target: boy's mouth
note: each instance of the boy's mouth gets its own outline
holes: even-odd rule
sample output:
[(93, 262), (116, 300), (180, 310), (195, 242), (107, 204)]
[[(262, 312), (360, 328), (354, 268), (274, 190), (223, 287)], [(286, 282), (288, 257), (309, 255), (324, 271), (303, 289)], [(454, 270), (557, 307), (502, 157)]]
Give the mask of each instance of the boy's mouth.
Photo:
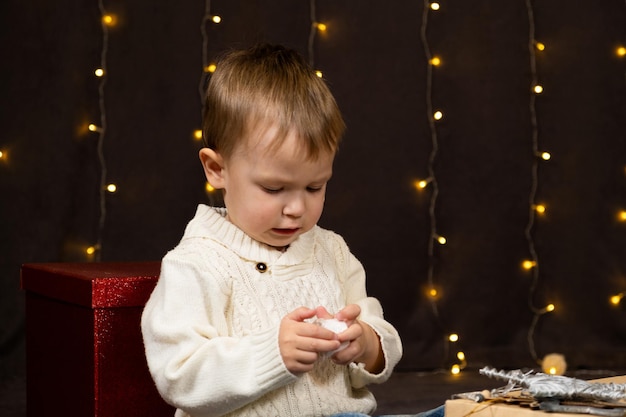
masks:
[(283, 235), (292, 235), (296, 233), (296, 232), (300, 230), (300, 228), (274, 228), (273, 231), (278, 234)]

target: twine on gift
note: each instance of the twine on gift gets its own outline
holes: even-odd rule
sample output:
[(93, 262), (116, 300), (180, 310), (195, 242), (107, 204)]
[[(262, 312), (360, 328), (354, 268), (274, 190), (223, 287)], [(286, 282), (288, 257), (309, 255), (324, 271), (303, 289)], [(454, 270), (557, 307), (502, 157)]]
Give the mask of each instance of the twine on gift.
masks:
[(486, 367), (479, 370), (480, 374), (493, 378), (508, 381), (508, 385), (506, 389), (511, 390), (520, 387), (526, 388), (527, 392), (535, 398), (540, 399), (550, 398), (559, 399), (577, 399), (584, 400), (617, 401), (626, 399), (626, 384), (604, 383), (592, 383), (578, 379), (564, 376), (552, 375), (531, 371), (524, 373), (520, 370), (504, 371)]

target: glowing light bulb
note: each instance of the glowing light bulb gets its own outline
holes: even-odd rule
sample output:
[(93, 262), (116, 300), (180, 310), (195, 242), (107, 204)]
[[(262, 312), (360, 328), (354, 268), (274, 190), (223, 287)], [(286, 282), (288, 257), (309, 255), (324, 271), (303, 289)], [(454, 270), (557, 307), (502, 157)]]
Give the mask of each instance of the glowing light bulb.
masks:
[(429, 297), (432, 298), (436, 298), (438, 294), (438, 293), (437, 289), (433, 288), (431, 288), (428, 292)]
[(117, 186), (115, 184), (111, 183), (106, 186), (106, 190), (111, 193), (115, 193), (117, 190)]
[(535, 46), (537, 50), (541, 51), (545, 50), (545, 44), (544, 44), (540, 42), (535, 42)]
[(315, 25), (317, 29), (321, 32), (325, 32), (327, 29), (327, 28), (326, 24), (322, 23), (316, 23)]
[(626, 47), (622, 46), (621, 46), (616, 49), (616, 53), (619, 57), (623, 57), (626, 56)]
[(623, 210), (618, 213), (618, 219), (621, 221), (626, 221), (626, 210)]
[(211, 16), (211, 21), (216, 24), (219, 24), (221, 22), (222, 18), (218, 15), (215, 15)]
[(323, 78), (323, 74), (322, 71), (318, 70), (316, 70), (315, 73), (317, 77), (322, 78)]
[(208, 73), (214, 73), (217, 67), (215, 63), (212, 63), (208, 65), (204, 68), (204, 71)]
[(552, 353), (545, 356), (542, 361), (541, 364), (542, 371), (547, 374), (554, 375), (562, 375), (566, 372), (567, 368), (567, 363), (565, 359), (564, 355), (556, 353)]
[(526, 270), (529, 270), (536, 266), (536, 262), (531, 260), (524, 260), (522, 263), (522, 268)]
[(0, 160), (2, 160), (6, 158), (6, 152), (2, 151), (0, 151)]
[(95, 77), (100, 77), (104, 76), (104, 69), (100, 68), (97, 68), (94, 72), (94, 74), (97, 76)]
[(624, 297), (624, 293), (621, 293), (611, 296), (609, 300), (612, 305), (616, 306), (620, 304), (623, 297)]
[(440, 4), (437, 2), (433, 2), (430, 4), (430, 8), (435, 11), (439, 10), (440, 8)]
[(542, 152), (540, 155), (542, 159), (546, 161), (551, 159), (551, 154), (548, 152)]
[(106, 14), (102, 16), (102, 23), (107, 26), (112, 27), (116, 25), (117, 23), (117, 18), (115, 15), (111, 14)]
[(441, 111), (437, 111), (433, 114), (433, 118), (436, 120), (441, 120), (443, 117), (443, 113)]
[(554, 304), (548, 304), (544, 309), (545, 312), (550, 312), (554, 311), (556, 307), (555, 306)]
[(95, 253), (96, 249), (94, 246), (90, 246), (86, 248), (86, 253), (89, 255), (91, 255)]
[(457, 354), (457, 358), (462, 361), (466, 360), (465, 359), (465, 355), (464, 352), (460, 351)]
[(453, 333), (448, 336), (448, 340), (453, 343), (458, 341), (459, 339), (459, 338), (458, 334), (454, 333)]
[(430, 61), (431, 65), (436, 66), (442, 65), (441, 64), (442, 62), (440, 58), (436, 56), (434, 56)]
[(426, 188), (426, 186), (430, 183), (432, 179), (430, 178), (422, 180), (417, 180), (414, 182), (414, 186), (419, 190)]
[(447, 239), (445, 237), (441, 236), (437, 236), (436, 239), (439, 244), (444, 245), (447, 243)]
[(96, 125), (92, 123), (88, 125), (88, 130), (94, 132), (98, 132), (102, 130)]
[(460, 374), (461, 369), (459, 365), (458, 364), (454, 364), (451, 368), (450, 372), (452, 373), (450, 374), (456, 375)]
[(202, 130), (198, 129), (196, 130), (194, 130), (193, 135), (194, 139), (197, 140), (201, 140), (203, 136)]
[(216, 189), (208, 182), (206, 182), (205, 187), (205, 191), (209, 193), (214, 192)]
[(544, 214), (546, 210), (546, 208), (545, 206), (541, 204), (536, 204), (538, 205), (534, 205), (534, 209), (537, 213), (542, 214)]
[(540, 85), (535, 85), (533, 88), (534, 93), (539, 94), (541, 94), (544, 90), (542, 86)]

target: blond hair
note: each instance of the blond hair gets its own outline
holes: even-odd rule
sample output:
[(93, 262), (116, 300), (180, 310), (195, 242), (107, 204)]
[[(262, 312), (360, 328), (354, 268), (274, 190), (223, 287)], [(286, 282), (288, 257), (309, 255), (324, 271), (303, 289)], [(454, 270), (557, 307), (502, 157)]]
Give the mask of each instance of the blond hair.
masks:
[(296, 51), (277, 45), (261, 44), (248, 49), (228, 52), (218, 63), (216, 71), (212, 75), (207, 89), (203, 120), (203, 134), (205, 145), (228, 158), (239, 144), (261, 127), (273, 126), (277, 128), (277, 136), (272, 145), (279, 146), (289, 132), (294, 132), (302, 141), (308, 157), (314, 159), (322, 152), (336, 152), (345, 128), (344, 122), (335, 100), (326, 83), (313, 70)]

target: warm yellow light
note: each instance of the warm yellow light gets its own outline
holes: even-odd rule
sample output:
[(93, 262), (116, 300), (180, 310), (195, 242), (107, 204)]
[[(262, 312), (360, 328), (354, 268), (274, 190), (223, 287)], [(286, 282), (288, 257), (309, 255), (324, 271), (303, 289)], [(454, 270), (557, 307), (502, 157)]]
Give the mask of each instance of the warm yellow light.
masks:
[(529, 270), (536, 266), (536, 262), (531, 260), (524, 260), (522, 263), (523, 270), (524, 269)]
[(117, 186), (115, 184), (111, 183), (106, 186), (106, 190), (111, 193), (115, 193), (117, 190)]
[(465, 361), (465, 356), (464, 352), (460, 351), (457, 354), (457, 358), (462, 361)]
[(7, 158), (6, 157), (6, 153), (2, 151), (0, 151), (0, 160), (3, 159)]
[(194, 139), (199, 140), (201, 140), (203, 136), (202, 130), (198, 129), (196, 130), (194, 130), (193, 135)]
[(567, 368), (567, 363), (565, 359), (564, 355), (556, 353), (552, 353), (545, 356), (542, 361), (541, 364), (542, 371), (547, 374), (554, 375), (562, 375), (566, 372)]
[(94, 246), (90, 246), (86, 248), (85, 252), (89, 255), (93, 255), (96, 251), (96, 247)]
[(326, 24), (322, 23), (316, 23), (316, 27), (320, 32), (324, 32), (328, 29), (327, 28)]
[(458, 334), (454, 333), (453, 333), (448, 336), (448, 340), (451, 342), (456, 342), (460, 339), (459, 338)]
[(322, 71), (318, 70), (316, 70), (315, 73), (317, 77), (322, 78), (323, 78), (323, 74)]
[(431, 288), (428, 292), (429, 297), (434, 298), (436, 298), (438, 294), (438, 293), (437, 289), (433, 288)]
[(545, 307), (545, 311), (547, 312), (551, 312), (555, 310), (555, 305), (553, 304), (549, 304)]
[(536, 49), (540, 51), (546, 50), (545, 49), (545, 44), (544, 44), (540, 42), (536, 42), (535, 45)]
[(98, 77), (102, 77), (104, 74), (104, 70), (101, 68), (97, 68), (94, 72), (94, 74)]
[(533, 91), (537, 94), (541, 94), (543, 91), (543, 87), (540, 85), (536, 85), (533, 87)]
[(414, 182), (414, 186), (418, 189), (422, 189), (426, 188), (426, 187), (430, 181), (430, 179), (427, 179), (423, 180), (417, 180)]
[(436, 239), (439, 244), (444, 245), (447, 243), (447, 239), (445, 237), (441, 236), (437, 236)]
[(206, 182), (205, 187), (206, 192), (212, 193), (211, 192), (215, 191), (215, 188), (208, 182)]
[(217, 23), (215, 24), (219, 24), (221, 21), (221, 17), (218, 15), (213, 15), (211, 18), (212, 22)]
[(535, 211), (540, 214), (541, 214), (545, 213), (546, 209), (546, 207), (545, 206), (541, 204), (538, 204), (534, 206)]
[(551, 159), (551, 154), (548, 152), (542, 152), (541, 154), (541, 158), (546, 161)]
[(433, 2), (430, 4), (430, 8), (435, 11), (439, 10), (440, 8), (440, 4), (437, 2)]
[(217, 67), (215, 63), (210, 63), (212, 64), (207, 65), (204, 69), (205, 72), (211, 73), (215, 72), (215, 71)]
[(618, 219), (621, 221), (626, 221), (626, 210), (623, 210), (618, 213)]
[(104, 25), (109, 26), (111, 27), (116, 25), (117, 23), (117, 18), (115, 15), (111, 14), (106, 14), (102, 16), (102, 22)]
[(454, 364), (451, 368), (450, 372), (452, 373), (450, 374), (456, 375), (460, 374), (461, 369), (459, 365), (458, 364)]
[(441, 111), (437, 111), (433, 114), (433, 118), (436, 120), (441, 120), (443, 117), (443, 113)]
[(618, 56), (622, 57), (626, 56), (626, 47), (622, 46), (621, 46), (617, 48), (616, 52)]
[(610, 303), (615, 306), (619, 305), (620, 304), (622, 299), (624, 296), (623, 292), (610, 297)]
[(93, 124), (89, 124), (88, 127), (89, 131), (96, 132), (100, 131), (100, 128), (96, 125), (92, 123)]
[(442, 62), (440, 58), (436, 56), (434, 56), (430, 61), (431, 65), (436, 66), (437, 66), (441, 65), (441, 61)]

